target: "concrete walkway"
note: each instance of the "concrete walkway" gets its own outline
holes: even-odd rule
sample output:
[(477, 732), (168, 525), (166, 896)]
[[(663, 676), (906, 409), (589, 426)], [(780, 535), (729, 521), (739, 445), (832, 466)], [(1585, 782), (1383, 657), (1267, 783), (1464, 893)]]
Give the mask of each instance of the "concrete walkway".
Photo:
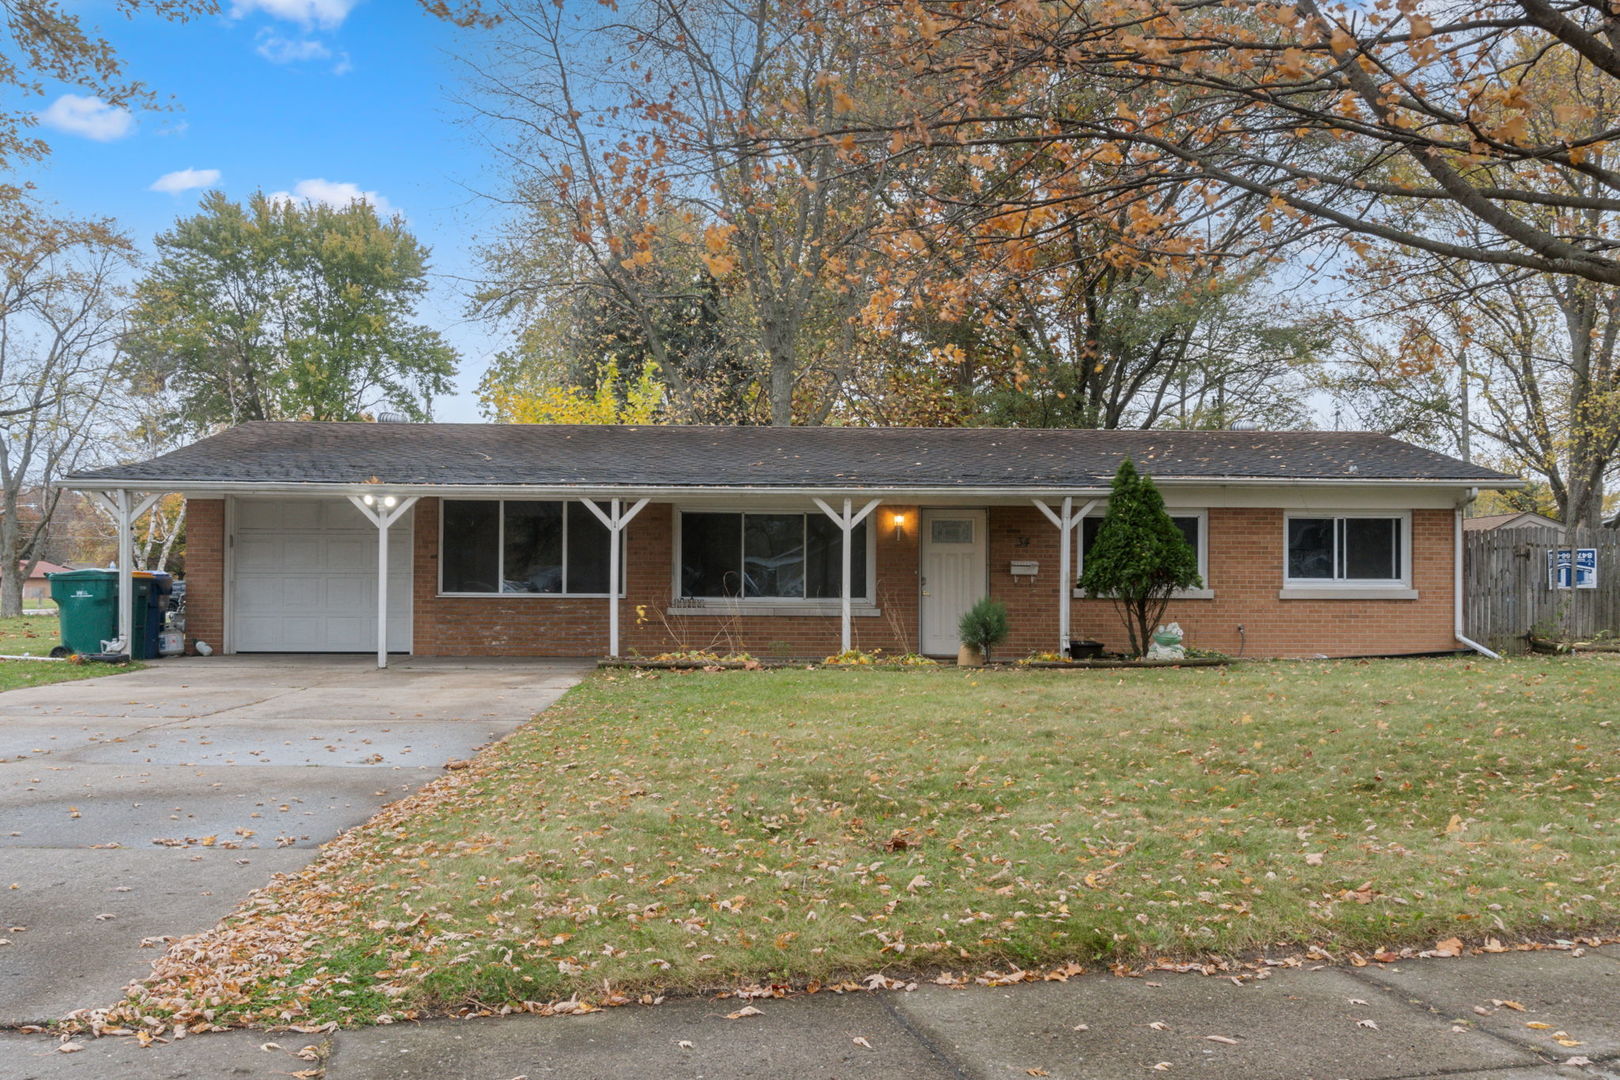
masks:
[[(112, 1003), (126, 984), (146, 971), (164, 936), (188, 934), (210, 926), (274, 873), (304, 866), (317, 846), (436, 776), (446, 760), (465, 757), (546, 707), (589, 668), (578, 662), (404, 658), (380, 672), (370, 657), (257, 657), (167, 659), (138, 672), (0, 693), (0, 940), (0, 1028), (54, 1018), (78, 1008)], [(0, 1077), (16, 1076), (16, 1051), (0, 1047)]]
[(1138, 979), (1089, 974), (1061, 983), (956, 990), (925, 986), (914, 991), (804, 997), (755, 1003), (762, 1015), (728, 1021), (741, 1002), (692, 1000), (571, 1017), (439, 1021), (315, 1035), (231, 1031), (143, 1049), (130, 1038), (77, 1039), (83, 1050), (64, 1055), (56, 1039), (0, 1034), (0, 1076), (7, 1080), (109, 1077), (133, 1080), (185, 1077), (273, 1078), (323, 1068), (325, 1080), (570, 1080), (890, 1077), (899, 1080), (1006, 1080), (1042, 1075), (1070, 1080), (1137, 1080), (1158, 1075), (1247, 1080), (1384, 1080), (1441, 1076), (1459, 1080), (1620, 1079), (1620, 948), (1584, 952), (1516, 953), (1355, 969), (1277, 970), (1268, 979), (1237, 985), (1225, 978), (1168, 974)]

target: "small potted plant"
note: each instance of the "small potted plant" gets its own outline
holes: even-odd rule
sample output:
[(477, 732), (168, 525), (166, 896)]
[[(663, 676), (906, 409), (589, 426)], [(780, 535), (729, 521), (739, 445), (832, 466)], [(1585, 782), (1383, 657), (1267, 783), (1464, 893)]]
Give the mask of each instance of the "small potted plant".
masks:
[(1009, 631), (1006, 606), (1000, 602), (984, 597), (965, 613), (959, 621), (959, 634), (961, 645), (958, 656), (958, 664), (962, 666), (983, 666), (988, 658), (991, 647), (999, 644), (1007, 638)]

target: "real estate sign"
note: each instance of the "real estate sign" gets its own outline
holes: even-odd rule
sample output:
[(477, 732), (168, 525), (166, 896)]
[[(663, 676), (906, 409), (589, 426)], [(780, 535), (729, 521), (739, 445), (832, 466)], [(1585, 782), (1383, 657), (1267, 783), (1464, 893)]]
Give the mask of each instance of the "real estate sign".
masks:
[[(1579, 548), (1574, 550), (1573, 564), (1576, 589), (1595, 589), (1597, 585), (1597, 548)], [(1571, 585), (1572, 553), (1570, 548), (1547, 551), (1549, 589), (1569, 589)]]

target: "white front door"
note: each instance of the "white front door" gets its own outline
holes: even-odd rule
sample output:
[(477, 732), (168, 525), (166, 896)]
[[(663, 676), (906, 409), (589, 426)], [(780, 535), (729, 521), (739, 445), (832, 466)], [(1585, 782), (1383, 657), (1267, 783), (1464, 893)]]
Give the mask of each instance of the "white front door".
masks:
[[(232, 648), (238, 652), (370, 652), (376, 649), (377, 528), (346, 499), (335, 497), (320, 499), (237, 499), (235, 505), (231, 604)], [(412, 512), (390, 527), (388, 648), (391, 653), (411, 651)]]
[(958, 623), (964, 613), (986, 595), (986, 561), (985, 512), (981, 510), (924, 510), (921, 519), (921, 652), (931, 655), (955, 655), (960, 645)]

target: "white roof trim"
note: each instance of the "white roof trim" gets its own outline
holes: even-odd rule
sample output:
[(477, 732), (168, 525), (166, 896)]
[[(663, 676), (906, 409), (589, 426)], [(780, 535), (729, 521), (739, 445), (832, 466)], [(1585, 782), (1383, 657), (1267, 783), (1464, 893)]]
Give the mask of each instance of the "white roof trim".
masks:
[[(561, 498), (591, 496), (664, 499), (739, 496), (820, 498), (854, 496), (895, 500), (1003, 499), (1013, 502), (1064, 494), (1086, 497), (1107, 496), (1109, 487), (1069, 487), (1059, 484), (1018, 486), (872, 487), (797, 486), (569, 485), (460, 485), (259, 481), (188, 481), (88, 479), (66, 479), (53, 480), (52, 486), (83, 491), (159, 491), (201, 496), (246, 495), (361, 495), (385, 490), (391, 493), (417, 496)], [(1462, 491), (1484, 487), (1505, 489), (1525, 487), (1524, 480), (1495, 484), (1448, 478), (1395, 479), (1363, 478), (1153, 477), (1159, 488), (1193, 487), (1290, 488), (1321, 486), (1364, 488), (1450, 488)]]

